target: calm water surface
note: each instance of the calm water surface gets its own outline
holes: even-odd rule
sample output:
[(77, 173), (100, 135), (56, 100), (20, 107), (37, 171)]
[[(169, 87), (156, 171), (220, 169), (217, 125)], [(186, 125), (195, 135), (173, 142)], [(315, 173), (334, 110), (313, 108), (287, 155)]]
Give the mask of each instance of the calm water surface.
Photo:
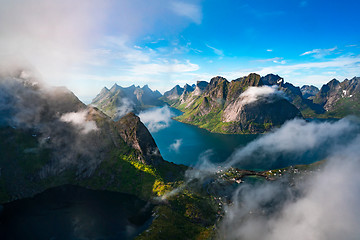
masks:
[[(157, 144), (164, 159), (171, 162), (190, 166), (195, 165), (198, 161), (200, 156), (204, 154), (208, 150), (210, 160), (213, 162), (223, 162), (238, 148), (243, 147), (248, 143), (258, 137), (260, 135), (253, 135), (249, 134), (245, 135), (223, 134), (210, 133), (209, 131), (187, 124), (182, 123), (171, 119), (168, 127), (151, 133)], [(177, 116), (183, 114), (178, 109), (170, 108), (173, 115)], [(178, 139), (180, 142), (179, 148), (176, 150), (169, 146), (177, 141)]]

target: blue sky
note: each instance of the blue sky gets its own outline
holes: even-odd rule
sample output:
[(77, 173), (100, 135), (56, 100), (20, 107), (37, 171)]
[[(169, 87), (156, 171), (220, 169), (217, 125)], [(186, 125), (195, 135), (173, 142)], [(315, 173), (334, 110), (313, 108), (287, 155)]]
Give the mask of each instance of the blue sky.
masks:
[[(360, 5), (359, 1), (281, 0), (202, 0), (187, 1), (183, 0), (139, 0), (103, 1), (100, 6), (98, 1), (79, 0), (76, 4), (68, 0), (58, 1), (54, 0), (52, 4), (39, 0), (34, 8), (33, 0), (18, 0), (10, 1), (0, 0), (3, 9), (0, 27), (2, 46), (12, 54), (21, 47), (21, 54), (36, 68), (46, 81), (56, 85), (65, 85), (73, 91), (83, 100), (87, 102), (95, 96), (103, 86), (111, 87), (115, 83), (123, 86), (148, 84), (151, 88), (166, 91), (176, 84), (195, 83), (199, 80), (209, 81), (213, 76), (221, 75), (231, 80), (255, 72), (264, 75), (268, 73), (278, 74), (295, 85), (312, 84), (319, 87), (333, 78), (341, 80), (360, 75), (360, 28), (358, 22), (358, 12)], [(14, 12), (23, 14), (18, 23), (13, 23)], [(17, 32), (8, 27), (10, 20), (13, 27)], [(23, 45), (15, 44), (18, 40)]]

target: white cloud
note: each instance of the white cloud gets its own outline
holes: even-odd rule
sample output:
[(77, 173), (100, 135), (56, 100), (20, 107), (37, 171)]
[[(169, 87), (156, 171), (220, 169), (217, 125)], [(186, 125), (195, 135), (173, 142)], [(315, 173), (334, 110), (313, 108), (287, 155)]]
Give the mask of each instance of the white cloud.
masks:
[(120, 100), (120, 104), (118, 104), (114, 118), (115, 121), (119, 120), (122, 117), (128, 113), (134, 111), (135, 103), (129, 99), (127, 98), (121, 98)]
[(201, 24), (202, 20), (202, 12), (201, 7), (195, 4), (183, 2), (181, 1), (173, 1), (170, 6), (171, 10), (177, 14), (179, 15), (190, 19), (197, 24)]
[(199, 69), (199, 65), (192, 63), (188, 60), (184, 63), (180, 63), (179, 61), (174, 60), (173, 63), (164, 62), (160, 63), (138, 64), (135, 65), (129, 70), (135, 74), (141, 74), (139, 75), (149, 74), (153, 74), (174, 73), (180, 73), (197, 71)]
[(275, 58), (263, 59), (256, 60), (254, 61), (261, 62), (270, 62), (284, 64), (286, 63), (285, 59), (284, 61), (282, 57), (273, 57)]
[(324, 56), (329, 55), (336, 50), (337, 50), (337, 47), (333, 47), (335, 48), (325, 49), (313, 49), (313, 50), (302, 53), (300, 56), (311, 55), (312, 55), (317, 58), (320, 58)]
[(120, 61), (128, 64), (133, 63), (145, 62), (149, 62), (152, 56), (152, 52), (142, 49), (138, 46), (130, 47), (130, 43), (129, 39), (125, 36), (108, 36), (103, 39), (102, 45), (108, 53), (105, 57), (109, 60), (122, 60)]
[(161, 130), (170, 126), (171, 118), (172, 117), (174, 116), (171, 112), (168, 106), (163, 106), (165, 107), (151, 109), (140, 113), (139, 115), (140, 119), (147, 127), (151, 133), (157, 132)]
[(213, 50), (214, 53), (219, 56), (222, 57), (224, 56), (224, 54), (222, 50), (218, 49), (207, 44), (206, 45), (207, 47)]
[(1, 60), (7, 62), (14, 58), (18, 66), (24, 62), (36, 69), (43, 76), (46, 81), (64, 81), (66, 77), (75, 67), (79, 67), (86, 59), (84, 52), (93, 44), (97, 41), (104, 20), (108, 5), (105, 1), (90, 5), (90, 1), (80, 0), (75, 2), (68, 0), (61, 1), (57, 0), (52, 1), (38, 0), (15, 0), (11, 1), (1, 1), (0, 14), (0, 44)]
[(270, 49), (265, 50), (268, 52), (272, 52), (274, 50)]
[(256, 239), (283, 240), (287, 239), (302, 240), (328, 240), (347, 239), (354, 240), (359, 238), (360, 230), (357, 225), (360, 220), (360, 209), (358, 203), (360, 199), (360, 177), (358, 173), (360, 169), (359, 146), (360, 137), (358, 133), (350, 139), (347, 144), (339, 145), (335, 143), (333, 147), (329, 147), (328, 157), (324, 169), (295, 181), (296, 187), (289, 187), (288, 183), (279, 181), (252, 186), (242, 184), (235, 193), (232, 205), (226, 208), (227, 212), (220, 226), (220, 236), (226, 236), (226, 239)]
[(340, 58), (336, 58), (329, 61), (316, 62), (304, 63), (297, 64), (284, 66), (282, 67), (277, 67), (277, 69), (282, 70), (287, 70), (289, 71), (302, 69), (321, 68), (338, 67), (342, 67), (357, 63), (360, 61), (360, 57), (338, 57)]
[[(326, 83), (335, 77), (339, 79), (352, 78), (352, 77), (360, 75), (360, 56), (341, 56), (327, 61), (305, 62), (307, 63), (288, 64), (265, 67), (260, 67), (245, 69), (239, 70), (241, 71), (225, 72), (221, 73), (221, 75), (229, 79), (233, 79), (255, 72), (263, 76), (271, 73), (279, 75), (283, 77), (288, 81), (294, 84), (303, 85), (305, 84), (316, 85), (321, 88), (321, 85)], [(336, 76), (327, 74), (332, 71), (337, 73)], [(321, 79), (317, 77), (322, 75)]]
[[(273, 132), (265, 135), (252, 142), (236, 153), (233, 157), (241, 157), (237, 154), (242, 151), (242, 157), (248, 154), (263, 162), (272, 161), (264, 152), (281, 155), (291, 152), (299, 155), (303, 155), (309, 152), (316, 152), (320, 151), (325, 153), (322, 159), (327, 159), (322, 170), (314, 170), (311, 174), (307, 173), (300, 178), (289, 178), (285, 177), (277, 181), (258, 182), (257, 184), (243, 183), (233, 192), (232, 204), (225, 205), (225, 215), (219, 225), (219, 239), (242, 239), (246, 240), (255, 239), (283, 240), (287, 239), (302, 240), (330, 240), (345, 239), (356, 240), (360, 234), (358, 226), (360, 211), (359, 203), (360, 199), (360, 151), (359, 147), (360, 135), (359, 119), (352, 118), (333, 122), (306, 122), (302, 120), (294, 120), (289, 122)], [(187, 171), (188, 179), (196, 178), (200, 181), (210, 174), (218, 170), (205, 156), (203, 160), (205, 169)], [(231, 162), (226, 166), (234, 166), (235, 162)], [(285, 160), (289, 165), (289, 158)], [(198, 165), (202, 166), (200, 159)]]
[(301, 119), (297, 119), (286, 122), (282, 127), (273, 131), (250, 143), (245, 147), (236, 151), (229, 160), (227, 165), (232, 166), (239, 164), (246, 164), (250, 161), (268, 166), (277, 165), (278, 161), (282, 161), (278, 154), (291, 154), (293, 160), (307, 152), (316, 155), (323, 155), (336, 146), (337, 147), (347, 144), (348, 139), (352, 139), (353, 135), (352, 134), (359, 131), (359, 127), (358, 120), (355, 120), (346, 118), (335, 122), (307, 122)]
[(283, 91), (279, 91), (277, 88), (277, 86), (263, 86), (259, 87), (250, 87), (244, 92), (240, 95), (241, 106), (242, 105), (243, 105), (251, 103), (257, 101), (258, 99), (270, 96), (274, 96), (284, 98), (284, 94)]
[(229, 104), (225, 109), (223, 115), (223, 122), (230, 122), (239, 121), (238, 117), (238, 113), (243, 109), (245, 105), (261, 100), (270, 103), (280, 99), (285, 98), (285, 95), (283, 91), (278, 90), (278, 85), (272, 86), (249, 87), (234, 101)]
[(178, 153), (183, 141), (183, 139), (176, 139), (175, 142), (170, 145), (169, 148), (170, 151), (173, 151)]
[(65, 113), (67, 114), (63, 114), (60, 118), (61, 121), (73, 124), (75, 126), (80, 129), (81, 133), (86, 134), (92, 131), (97, 131), (98, 129), (96, 125), (95, 121), (89, 120), (87, 120), (88, 111), (86, 110), (82, 110), (84, 111)]
[(212, 174), (218, 170), (217, 166), (211, 162), (211, 158), (214, 154), (214, 151), (211, 149), (207, 149), (199, 154), (198, 160), (193, 168), (188, 169), (185, 174), (185, 178), (187, 182), (191, 182), (194, 179), (199, 179), (201, 180)]
[[(65, 85), (77, 93), (83, 93), (82, 86), (85, 80), (76, 78), (83, 75), (101, 76), (118, 75), (133, 76), (137, 80), (139, 73), (134, 74), (130, 70), (143, 69), (152, 72), (160, 72), (164, 73), (194, 71), (200, 67), (183, 59), (180, 63), (165, 64), (164, 58), (171, 62), (174, 56), (167, 56), (159, 51), (141, 45), (136, 41), (157, 31), (166, 32), (171, 29), (172, 33), (177, 33), (189, 25), (189, 18), (200, 24), (202, 16), (200, 1), (185, 2), (162, 0), (147, 1), (139, 0), (125, 0), (119, 1), (107, 0), (103, 1), (87, 0), (79, 0), (75, 2), (68, 0), (20, 0), (6, 1), (2, 0), (0, 11), (0, 60), (6, 63), (15, 62), (14, 67), (26, 65), (36, 69), (46, 82), (52, 85)], [(87, 84), (91, 86), (94, 82), (88, 80)], [(82, 100), (84, 95), (80, 94)], [(112, 36), (108, 36), (110, 32)]]

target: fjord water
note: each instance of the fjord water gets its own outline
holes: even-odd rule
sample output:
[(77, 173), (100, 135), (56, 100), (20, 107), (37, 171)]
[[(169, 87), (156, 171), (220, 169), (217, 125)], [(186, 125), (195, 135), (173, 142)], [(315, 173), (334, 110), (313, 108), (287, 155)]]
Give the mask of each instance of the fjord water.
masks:
[(67, 239), (71, 240), (84, 239), (132, 239), (141, 232), (145, 230), (151, 223), (152, 218), (151, 216), (152, 206), (134, 196), (126, 194), (104, 191), (96, 191), (68, 185), (50, 189), (32, 198), (24, 199), (5, 204), (0, 212), (0, 239), (4, 240), (29, 239)]
[[(237, 149), (243, 147), (248, 143), (257, 138), (260, 135), (250, 134), (241, 135), (239, 134), (224, 134), (212, 133), (204, 129), (199, 128), (195, 126), (179, 122), (171, 119), (167, 127), (164, 128), (157, 131), (151, 131), (151, 127), (149, 129), (164, 159), (168, 161), (189, 166), (195, 166), (201, 156), (206, 155), (211, 162), (218, 163), (224, 162)], [(182, 112), (173, 108), (169, 108), (173, 116), (178, 116), (182, 114)], [(177, 142), (178, 139), (178, 148), (172, 148), (171, 145)], [(148, 109), (147, 111), (152, 111), (157, 108)], [(145, 125), (149, 126), (145, 121)]]
[[(222, 134), (212, 133), (204, 129), (199, 128), (195, 126), (183, 123), (171, 119), (166, 122), (157, 122), (163, 128), (152, 128), (151, 123), (144, 121), (145, 124), (149, 129), (164, 159), (168, 161), (189, 166), (194, 166), (206, 158), (206, 160), (218, 165), (222, 165), (239, 150), (243, 148), (256, 139), (263, 136), (260, 134)], [(308, 151), (299, 156), (295, 153), (262, 154), (262, 150), (260, 149), (254, 154), (241, 159), (232, 167), (237, 167), (241, 169), (256, 170), (260, 171), (265, 170), (276, 169), (286, 167), (291, 165), (308, 164), (324, 159), (327, 148), (323, 146), (315, 151)], [(177, 116), (183, 113), (175, 108), (168, 108), (171, 112), (172, 116)], [(144, 112), (155, 112), (160, 113), (159, 109), (168, 107), (153, 107)], [(334, 122), (334, 118), (329, 120), (307, 119), (308, 122), (315, 121), (322, 122), (327, 121)], [(160, 119), (166, 119), (163, 117)]]

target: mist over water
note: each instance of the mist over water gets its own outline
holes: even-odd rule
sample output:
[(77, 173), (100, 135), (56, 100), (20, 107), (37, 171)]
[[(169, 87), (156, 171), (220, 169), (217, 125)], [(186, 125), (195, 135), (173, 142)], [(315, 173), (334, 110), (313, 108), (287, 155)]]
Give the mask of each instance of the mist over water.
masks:
[[(176, 121), (170, 118), (176, 116), (183, 114), (179, 110), (172, 108), (165, 107), (169, 111), (159, 111), (162, 107), (156, 107), (145, 111), (159, 114), (147, 114), (153, 116), (153, 121), (150, 121), (147, 117), (143, 123), (147, 126), (160, 150), (160, 152), (165, 160), (179, 164), (183, 164), (189, 166), (193, 166), (197, 164), (199, 157), (206, 151), (211, 150), (213, 154), (209, 157), (212, 162), (218, 163), (225, 162), (237, 148), (245, 146), (249, 142), (257, 138), (259, 135), (243, 135), (223, 134), (211, 133), (204, 129), (194, 126)], [(140, 117), (142, 121), (145, 114), (141, 112)], [(164, 113), (163, 115), (159, 116), (160, 113)]]
[(315, 120), (294, 120), (288, 122), (280, 128), (266, 134), (249, 134), (241, 135), (212, 133), (206, 130), (170, 119), (183, 113), (176, 109), (165, 106), (148, 109), (139, 115), (149, 129), (165, 160), (179, 164), (183, 164), (189, 166), (199, 165), (202, 160), (201, 156), (208, 151), (212, 153), (207, 157), (207, 161), (215, 165), (219, 165), (223, 167), (233, 166), (241, 169), (256, 170), (266, 170), (286, 167), (291, 165), (308, 164), (322, 160), (326, 157), (329, 149), (334, 146), (345, 145), (357, 135), (360, 130), (355, 118), (350, 118), (338, 121), (338, 120), (321, 121)]
[[(232, 162), (240, 161), (246, 152), (261, 147), (263, 151), (281, 154), (285, 152), (291, 152), (295, 155), (315, 151), (321, 151), (326, 161), (321, 168), (303, 177), (289, 179), (285, 177), (273, 182), (265, 182), (261, 184), (241, 184), (233, 194), (232, 204), (226, 207), (226, 214), (220, 225), (220, 239), (269, 239), (280, 240), (284, 239), (305, 240), (334, 240), (341, 239), (352, 240), (359, 239), (360, 233), (358, 226), (360, 213), (359, 203), (360, 199), (359, 171), (360, 167), (359, 149), (360, 137), (358, 119), (345, 118), (337, 122), (308, 123), (302, 124), (295, 121), (290, 122), (277, 131), (249, 144), (246, 148), (236, 153), (237, 157), (233, 158)], [(293, 132), (288, 131), (290, 127), (300, 128), (305, 135), (298, 135), (298, 139), (289, 140), (288, 144), (284, 146), (271, 148), (268, 141), (275, 137), (281, 142), (281, 131), (285, 131), (291, 139)], [(296, 181), (289, 185), (289, 181)]]

